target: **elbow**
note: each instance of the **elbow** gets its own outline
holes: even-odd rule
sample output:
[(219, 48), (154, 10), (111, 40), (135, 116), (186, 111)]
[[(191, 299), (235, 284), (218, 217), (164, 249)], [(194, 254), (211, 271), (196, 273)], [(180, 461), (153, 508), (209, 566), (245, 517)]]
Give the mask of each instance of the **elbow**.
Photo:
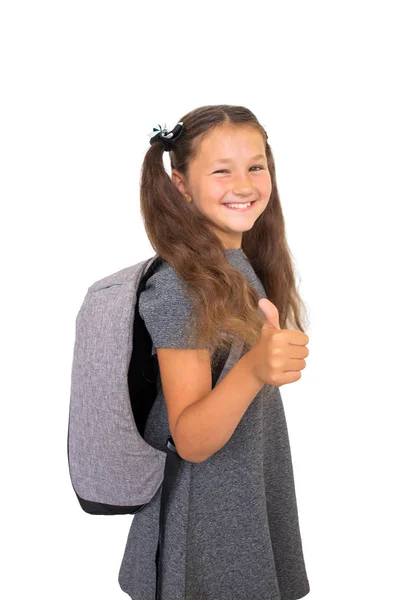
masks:
[(196, 463), (194, 464), (199, 464), (206, 461), (209, 457), (203, 458), (205, 457), (200, 458), (196, 457), (191, 457), (193, 458), (189, 458), (183, 459), (189, 462)]
[(188, 449), (184, 447), (180, 444), (176, 443), (175, 447), (176, 451), (180, 458), (188, 462), (198, 464), (203, 462), (207, 460), (210, 456), (201, 456), (197, 453), (193, 452), (193, 449)]
[(175, 444), (175, 448), (179, 457), (186, 461), (197, 464), (201, 463), (207, 460), (210, 456), (209, 454), (205, 455), (199, 447), (199, 443), (195, 441), (194, 437), (190, 432), (183, 430), (179, 418), (175, 426), (173, 439)]
[(199, 457), (198, 455), (194, 455), (193, 453), (183, 451), (180, 449), (176, 448), (177, 452), (181, 459), (185, 460), (185, 461), (197, 464), (204, 462), (209, 457)]

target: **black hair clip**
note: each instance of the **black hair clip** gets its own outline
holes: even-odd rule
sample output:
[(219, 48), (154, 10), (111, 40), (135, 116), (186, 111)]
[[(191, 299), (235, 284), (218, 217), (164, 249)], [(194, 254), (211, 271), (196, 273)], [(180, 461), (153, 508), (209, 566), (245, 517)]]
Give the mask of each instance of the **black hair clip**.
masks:
[(184, 127), (182, 122), (178, 122), (172, 130), (168, 131), (164, 123), (164, 126), (158, 125), (158, 127), (153, 127), (152, 133), (148, 134), (150, 137), (150, 145), (160, 141), (164, 144), (164, 150), (170, 151), (177, 140), (183, 133)]

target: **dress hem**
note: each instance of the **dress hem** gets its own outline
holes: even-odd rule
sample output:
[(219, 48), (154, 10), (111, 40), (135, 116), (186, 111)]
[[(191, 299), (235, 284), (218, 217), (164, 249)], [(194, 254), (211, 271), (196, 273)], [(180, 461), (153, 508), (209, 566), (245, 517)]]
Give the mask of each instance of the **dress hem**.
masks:
[(293, 596), (279, 596), (279, 600), (300, 600), (300, 599), (305, 597), (310, 591), (310, 586), (307, 586), (304, 590), (300, 592), (300, 595), (297, 594)]

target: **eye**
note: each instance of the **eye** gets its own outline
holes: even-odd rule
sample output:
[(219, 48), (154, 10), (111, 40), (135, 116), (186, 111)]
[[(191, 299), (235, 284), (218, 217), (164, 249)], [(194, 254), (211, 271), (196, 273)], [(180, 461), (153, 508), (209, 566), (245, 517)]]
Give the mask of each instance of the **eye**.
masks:
[[(252, 168), (264, 169), (264, 167), (260, 165), (256, 165), (250, 168), (254, 169)], [(216, 171), (213, 173), (218, 173), (227, 171), (227, 169), (224, 169)]]

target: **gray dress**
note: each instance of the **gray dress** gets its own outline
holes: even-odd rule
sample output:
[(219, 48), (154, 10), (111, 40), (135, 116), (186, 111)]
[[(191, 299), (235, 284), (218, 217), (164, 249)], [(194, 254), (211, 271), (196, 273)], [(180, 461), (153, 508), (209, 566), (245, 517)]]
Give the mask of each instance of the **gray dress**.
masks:
[[(294, 600), (304, 597), (310, 590), (303, 554), (287, 425), (279, 387), (264, 385), (249, 406), (228, 442), (209, 459), (201, 463), (192, 463), (182, 459), (167, 508), (163, 542), (159, 565), (162, 573), (161, 600)], [(168, 263), (164, 263), (149, 279), (139, 301), (139, 311), (153, 340), (153, 354), (158, 347), (187, 348), (182, 332), (191, 308), (190, 302), (183, 292), (183, 282)], [(118, 578), (119, 586), (134, 600), (156, 600), (156, 554), (158, 542), (161, 486), (152, 500), (133, 517)], [(169, 430), (166, 405), (159, 376), (159, 390), (147, 422), (144, 438), (151, 445), (165, 452)], [(261, 297), (267, 297), (265, 290), (241, 248), (225, 250), (230, 263), (242, 272)]]

